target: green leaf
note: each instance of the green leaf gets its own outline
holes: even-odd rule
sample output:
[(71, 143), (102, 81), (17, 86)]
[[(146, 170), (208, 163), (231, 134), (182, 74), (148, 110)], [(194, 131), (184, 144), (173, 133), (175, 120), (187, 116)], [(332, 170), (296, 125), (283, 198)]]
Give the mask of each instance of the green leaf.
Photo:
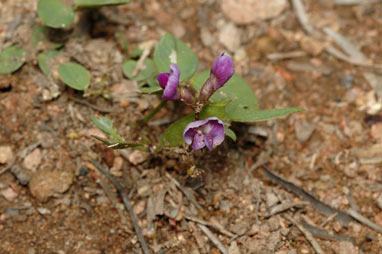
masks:
[[(180, 145), (184, 142), (183, 138), (183, 134), (184, 130), (188, 123), (195, 121), (195, 117), (194, 113), (193, 113), (178, 120), (169, 126), (163, 134), (161, 138), (161, 143), (166, 142), (164, 143), (171, 147)], [(206, 105), (200, 113), (199, 118), (201, 120), (214, 116), (220, 119), (224, 119), (225, 115), (225, 108), (228, 103), (211, 103), (213, 104)]]
[(90, 83), (90, 75), (88, 71), (85, 68), (78, 64), (74, 63), (64, 63), (59, 66), (58, 70), (59, 76), (64, 83), (77, 90), (83, 90), (87, 88)]
[[(241, 114), (248, 114), (252, 112), (258, 111), (258, 101), (252, 89), (242, 77), (238, 74), (234, 74), (230, 80), (221, 88), (214, 93), (210, 99), (213, 102), (231, 102), (226, 106), (227, 117), (232, 120), (236, 115)], [(200, 91), (201, 87), (209, 77), (209, 71), (205, 71), (195, 75), (191, 80), (192, 86), (198, 91)]]
[(155, 50), (154, 55), (154, 61), (159, 73), (169, 72), (170, 64), (173, 63), (177, 64), (181, 71), (180, 82), (189, 79), (193, 75), (197, 68), (198, 64), (198, 60), (196, 54), (184, 43), (171, 35), (167, 34), (161, 38)]
[(48, 77), (50, 76), (52, 72), (51, 69), (52, 65), (52, 61), (59, 53), (60, 55), (60, 51), (54, 50), (50, 50), (42, 52), (38, 56), (38, 64), (43, 73)]
[[(246, 114), (237, 113), (233, 112), (234, 117), (230, 118), (234, 121), (241, 122), (255, 122), (264, 121), (277, 118), (283, 117), (295, 112), (304, 111), (304, 109), (302, 108), (284, 108), (282, 109), (275, 109), (258, 111), (245, 113)], [(237, 111), (241, 113), (241, 110)]]
[(10, 46), (12, 47), (5, 48), (0, 54), (0, 74), (8, 74), (13, 72), (20, 68), (23, 65), (25, 61), (26, 55), (26, 51), (23, 49), (19, 47), (15, 46)]
[(237, 138), (235, 132), (229, 128), (227, 127), (225, 127), (225, 135), (226, 135), (232, 139), (232, 140), (236, 142)]
[(168, 146), (173, 147), (182, 145), (184, 141), (183, 138), (183, 134), (184, 130), (188, 123), (194, 121), (194, 115), (193, 113), (180, 119), (175, 122), (169, 126), (163, 134), (161, 138), (161, 144), (164, 144)]
[(222, 120), (224, 119), (226, 115), (226, 111), (225, 109), (227, 105), (230, 102), (220, 102), (216, 103), (212, 103), (205, 106), (200, 113), (199, 117), (201, 120), (205, 119), (209, 117), (216, 117)]
[(136, 76), (134, 78), (133, 75), (132, 75), (136, 67), (137, 62), (133, 60), (129, 60), (124, 62), (123, 67), (123, 71), (124, 75), (130, 79), (133, 79), (139, 81), (146, 80), (154, 75), (155, 71), (155, 67), (154, 63), (152, 59), (147, 58), (144, 62), (144, 69), (138, 72)]
[(111, 120), (106, 117), (101, 117), (95, 118), (97, 117), (91, 117), (91, 121), (102, 131), (106, 134), (109, 135), (111, 135), (117, 131), (116, 128), (114, 128), (112, 123)]
[(31, 43), (33, 47), (36, 47), (40, 42), (44, 43), (46, 49), (56, 49), (61, 47), (65, 44), (63, 43), (55, 43), (50, 41), (48, 35), (49, 29), (51, 28), (44, 26), (38, 26), (33, 30), (32, 34)]
[(122, 138), (117, 132), (117, 130), (113, 125), (111, 121), (111, 120), (106, 117), (101, 117), (95, 118), (97, 117), (91, 117), (91, 121), (96, 124), (97, 127), (106, 134), (112, 138), (112, 141), (110, 142), (114, 143), (119, 142), (117, 143), (122, 143), (124, 142)]
[(143, 52), (143, 49), (142, 49), (138, 47), (136, 48), (132, 51), (129, 53), (129, 57), (133, 58), (137, 58), (141, 56)]
[(77, 7), (83, 8), (96, 7), (100, 7), (108, 5), (115, 5), (126, 4), (130, 2), (132, 0), (74, 0), (75, 3)]
[(120, 149), (133, 148), (135, 149), (147, 151), (147, 145), (144, 144), (132, 143), (121, 142), (113, 139), (109, 139), (100, 137), (94, 135), (90, 135), (94, 138), (102, 142), (109, 147), (115, 149)]
[(59, 0), (40, 0), (37, 7), (38, 15), (42, 22), (46, 25), (50, 27), (57, 28), (63, 28), (68, 27), (73, 24), (74, 20), (74, 10)]

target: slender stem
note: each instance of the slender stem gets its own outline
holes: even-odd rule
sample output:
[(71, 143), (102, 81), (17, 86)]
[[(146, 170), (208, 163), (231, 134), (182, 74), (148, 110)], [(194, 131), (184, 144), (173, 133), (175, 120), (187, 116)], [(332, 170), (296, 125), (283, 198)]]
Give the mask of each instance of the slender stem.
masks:
[(146, 123), (154, 117), (160, 110), (162, 108), (166, 105), (167, 101), (168, 100), (162, 100), (162, 102), (152, 110), (149, 114), (145, 116), (143, 120), (144, 120), (145, 124)]

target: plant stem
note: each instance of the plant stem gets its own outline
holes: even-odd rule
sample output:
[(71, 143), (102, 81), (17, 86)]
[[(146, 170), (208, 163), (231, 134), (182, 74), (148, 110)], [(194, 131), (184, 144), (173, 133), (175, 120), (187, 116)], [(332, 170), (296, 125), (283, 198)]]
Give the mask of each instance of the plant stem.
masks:
[(145, 124), (146, 123), (154, 117), (160, 110), (162, 108), (166, 105), (167, 101), (168, 100), (162, 100), (162, 102), (152, 110), (149, 114), (145, 116), (143, 120), (144, 120)]

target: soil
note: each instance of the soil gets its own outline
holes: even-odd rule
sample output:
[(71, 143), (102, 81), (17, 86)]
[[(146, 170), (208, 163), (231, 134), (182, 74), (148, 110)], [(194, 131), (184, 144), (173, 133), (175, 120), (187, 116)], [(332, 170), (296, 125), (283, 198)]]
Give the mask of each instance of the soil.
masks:
[[(307, 223), (325, 231), (330, 236), (346, 236), (346, 239), (312, 234), (325, 253), (382, 253), (382, 234), (357, 221), (344, 225), (329, 215), (324, 215), (309, 202), (269, 216), (270, 209), (279, 204), (298, 202), (304, 200), (263, 173), (263, 166), (314, 196), (320, 201), (340, 211), (355, 210), (382, 228), (382, 93), (381, 89), (382, 61), (382, 4), (378, 2), (346, 6), (336, 5), (329, 1), (304, 1), (309, 17), (317, 28), (329, 26), (357, 45), (375, 67), (362, 66), (336, 58), (323, 49), (322, 44), (337, 45), (328, 37), (321, 45), (304, 32), (290, 3), (277, 16), (245, 24), (233, 25), (232, 15), (224, 15), (221, 7), (226, 1), (207, 0), (167, 1), (152, 0), (134, 1), (128, 4), (81, 12), (73, 31), (50, 33), (51, 40), (66, 42), (62, 57), (81, 63), (92, 72), (92, 84), (86, 93), (76, 92), (60, 82), (52, 83), (42, 74), (35, 57), (46, 45), (34, 48), (28, 45), (34, 27), (40, 23), (36, 15), (37, 1), (1, 0), (0, 5), (0, 50), (14, 44), (27, 48), (30, 53), (26, 64), (14, 74), (0, 76), (0, 253), (55, 253), (60, 254), (143, 253), (131, 220), (115, 187), (90, 161), (97, 160), (119, 180), (127, 191), (144, 236), (152, 253), (222, 253), (200, 227), (202, 220), (230, 254), (261, 253), (315, 253), (311, 243), (292, 221)], [(143, 117), (161, 101), (158, 95), (139, 95), (134, 82), (123, 77), (122, 63), (128, 56), (120, 38), (125, 38), (130, 52), (143, 43), (158, 41), (164, 33), (171, 33), (189, 45), (199, 56), (199, 70), (208, 69), (218, 54), (224, 51), (233, 56), (236, 72), (244, 77), (258, 97), (262, 109), (289, 107), (302, 107), (306, 110), (284, 118), (253, 124), (234, 124), (238, 141), (227, 140), (210, 154), (204, 151), (195, 154), (199, 160), (194, 171), (184, 162), (180, 150), (153, 155), (128, 149), (124, 151), (107, 148), (89, 135), (102, 135), (89, 118), (102, 115), (109, 117), (123, 136), (135, 142), (143, 136), (155, 141), (169, 124), (190, 110), (176, 102), (169, 102), (148, 125), (141, 124)], [(239, 46), (219, 40), (228, 23), (240, 36)], [(271, 53), (302, 51), (300, 56), (272, 59)], [(177, 211), (178, 217), (175, 224), (169, 213)]]

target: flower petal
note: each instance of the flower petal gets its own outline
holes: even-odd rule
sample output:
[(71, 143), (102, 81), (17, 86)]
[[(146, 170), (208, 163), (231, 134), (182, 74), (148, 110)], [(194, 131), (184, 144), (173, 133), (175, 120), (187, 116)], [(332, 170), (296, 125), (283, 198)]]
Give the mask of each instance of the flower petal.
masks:
[(162, 97), (163, 99), (174, 100), (179, 98), (179, 92), (178, 94), (177, 89), (179, 82), (180, 74), (180, 70), (178, 66), (175, 64), (171, 64), (170, 66), (170, 70), (168, 80), (166, 85), (164, 89), (163, 95)]
[(213, 149), (213, 136), (208, 134), (204, 135), (204, 142), (207, 147), (210, 151)]
[(193, 140), (192, 147), (194, 150), (198, 150), (203, 148), (204, 146), (205, 148), (204, 135), (197, 133), (196, 133)]
[(185, 132), (184, 130), (183, 137), (184, 141), (188, 144), (191, 144), (193, 140), (193, 139), (197, 132), (196, 130), (192, 128), (187, 128), (186, 126)]
[(168, 73), (160, 73), (157, 77), (157, 79), (162, 89), (164, 89), (166, 87), (169, 77), (170, 74)]

